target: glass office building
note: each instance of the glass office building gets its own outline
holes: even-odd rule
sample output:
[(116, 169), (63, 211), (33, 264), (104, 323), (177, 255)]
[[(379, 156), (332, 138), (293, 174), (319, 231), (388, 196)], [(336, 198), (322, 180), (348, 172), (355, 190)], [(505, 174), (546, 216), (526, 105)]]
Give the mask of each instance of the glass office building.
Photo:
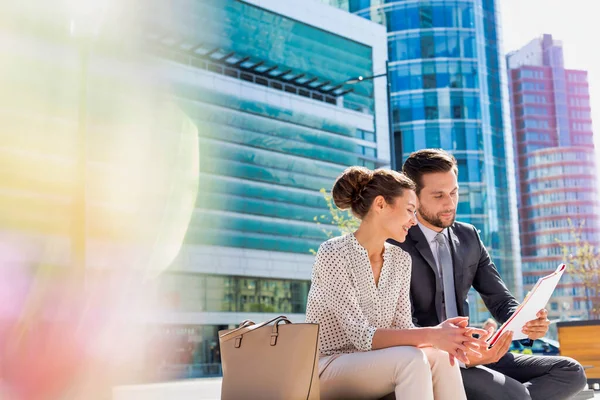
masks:
[[(493, 0), (440, 0), (432, 1), (350, 0), (344, 1), (330, 0), (325, 2), (386, 26), (388, 33), (389, 72), (392, 84), (391, 93), (395, 159), (400, 161), (413, 151), (424, 148), (443, 148), (450, 151), (458, 159), (460, 188), (458, 219), (475, 225), (507, 285), (517, 296), (521, 297), (521, 278), (514, 173), (514, 162), (504, 58), (502, 54), (498, 4)], [(486, 314), (472, 304), (472, 313), (483, 318)]]
[[(518, 163), (518, 205), (520, 214), (524, 288), (528, 290), (543, 276), (553, 271), (563, 260), (561, 244), (572, 246), (575, 239), (570, 230), (584, 221), (581, 239), (597, 246), (600, 241), (600, 221), (598, 203), (598, 188), (595, 174), (597, 158), (594, 146), (588, 80), (586, 71), (565, 68), (563, 61), (563, 50), (561, 42), (547, 34), (533, 40), (521, 48), (507, 55), (512, 108), (514, 140)], [(565, 275), (547, 308), (554, 319), (587, 318), (588, 294), (582, 284), (571, 276)]]
[[(273, 2), (181, 1), (169, 6), (172, 19), (155, 12), (149, 28), (149, 46), (167, 65), (166, 70), (180, 104), (198, 128), (200, 151), (200, 187), (194, 216), (188, 229), (184, 247), (159, 289), (161, 304), (181, 323), (156, 326), (165, 335), (181, 336), (178, 341), (194, 338), (198, 344), (182, 346), (188, 360), (169, 360), (169, 364), (194, 364), (187, 376), (218, 374), (217, 331), (247, 319), (266, 320), (274, 314), (286, 314), (292, 319), (303, 320), (313, 260), (311, 253), (328, 237), (324, 232), (331, 221), (320, 188), (330, 189), (336, 177), (350, 164), (373, 168), (389, 163), (389, 140), (386, 115), (385, 82), (364, 82), (358, 85), (345, 84), (350, 78), (370, 75), (385, 64), (385, 29), (371, 22), (319, 4), (292, 9)], [(352, 32), (370, 33), (360, 37)]]

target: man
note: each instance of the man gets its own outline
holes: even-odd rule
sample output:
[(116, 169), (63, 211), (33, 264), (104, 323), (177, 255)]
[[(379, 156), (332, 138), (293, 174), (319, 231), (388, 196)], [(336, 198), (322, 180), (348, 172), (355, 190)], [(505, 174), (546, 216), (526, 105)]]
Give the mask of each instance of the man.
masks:
[[(502, 280), (474, 226), (455, 221), (458, 199), (458, 170), (455, 158), (443, 150), (426, 149), (411, 154), (403, 166), (403, 172), (416, 183), (419, 202), (417, 213), (418, 225), (411, 228), (404, 243), (391, 242), (408, 252), (412, 258), (411, 299), (415, 324), (419, 326), (434, 326), (446, 319), (457, 316), (468, 316), (467, 294), (471, 287), (478, 291), (491, 314), (499, 323), (503, 323), (509, 318), (519, 305)], [(461, 369), (466, 392), (469, 399), (566, 399), (576, 394), (584, 388), (587, 381), (582, 366), (572, 358), (537, 356), (507, 353), (513, 334), (507, 331), (491, 349), (481, 349), (483, 358), (469, 357), (470, 363)], [(543, 337), (547, 332), (549, 323), (546, 310), (542, 310), (537, 314), (538, 319), (529, 322), (523, 331), (532, 340)], [(488, 338), (494, 332), (490, 328)]]

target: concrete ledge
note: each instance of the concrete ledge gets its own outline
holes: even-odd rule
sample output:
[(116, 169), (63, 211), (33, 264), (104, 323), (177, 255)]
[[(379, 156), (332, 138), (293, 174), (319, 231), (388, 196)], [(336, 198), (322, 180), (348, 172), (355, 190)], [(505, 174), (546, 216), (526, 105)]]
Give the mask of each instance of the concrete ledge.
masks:
[(574, 397), (573, 396), (573, 400), (586, 400), (596, 398), (594, 397), (598, 398), (599, 397), (595, 396), (595, 392), (591, 389), (587, 389), (587, 388)]
[(121, 386), (113, 388), (113, 400), (210, 400), (220, 400), (221, 384), (222, 378), (202, 378), (151, 384), (139, 385)]
[[(186, 380), (142, 385), (122, 386), (113, 388), (113, 400), (220, 400), (222, 378), (203, 378), (201, 379)], [(600, 393), (588, 388), (573, 398), (573, 400), (577, 400), (600, 399)]]

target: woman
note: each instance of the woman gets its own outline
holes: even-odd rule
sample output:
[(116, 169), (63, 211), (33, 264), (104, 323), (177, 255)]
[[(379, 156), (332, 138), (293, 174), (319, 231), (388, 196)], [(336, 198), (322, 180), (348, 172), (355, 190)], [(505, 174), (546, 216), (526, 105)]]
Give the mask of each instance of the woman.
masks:
[(395, 171), (379, 169), (374, 171), (361, 167), (349, 167), (336, 181), (332, 190), (332, 197), (338, 209), (349, 209), (362, 222), (356, 232), (328, 240), (320, 246), (314, 266), (307, 308), (307, 322), (320, 323), (319, 337), (321, 356), (319, 363), (321, 399), (379, 398), (394, 392), (397, 399), (466, 399), (458, 366), (454, 362), (454, 357), (466, 362), (466, 352), (477, 355), (476, 349), (484, 343), (473, 337), (473, 333), (484, 334), (482, 330), (467, 328), (466, 318), (452, 318), (435, 327), (417, 328), (412, 323), (409, 293), (411, 272), (411, 257), (398, 247), (385, 243), (389, 237), (403, 243), (410, 227), (415, 225), (416, 196), (414, 183), (404, 175)]

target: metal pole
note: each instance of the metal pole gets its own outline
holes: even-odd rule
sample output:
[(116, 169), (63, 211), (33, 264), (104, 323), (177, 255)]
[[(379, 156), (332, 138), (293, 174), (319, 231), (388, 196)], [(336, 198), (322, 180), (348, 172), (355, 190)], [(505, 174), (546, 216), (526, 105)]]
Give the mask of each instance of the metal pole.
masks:
[(389, 71), (389, 62), (390, 61), (386, 60), (386, 80), (387, 78), (386, 86), (387, 90), (388, 124), (390, 148), (390, 161), (391, 169), (398, 170), (398, 167), (396, 157), (396, 143), (394, 133), (393, 120), (393, 116), (391, 98), (391, 81)]
[(400, 147), (398, 152), (402, 155), (401, 147), (402, 147), (401, 141), (397, 145), (395, 141), (393, 123), (393, 116), (391, 98), (391, 82), (389, 70), (389, 61), (386, 59), (385, 66), (385, 73), (366, 77), (361, 76), (347, 80), (345, 83), (351, 84), (355, 84), (385, 76), (387, 80), (386, 85), (387, 104), (388, 116), (388, 129), (390, 148), (390, 165), (393, 170), (397, 170), (396, 150), (396, 146)]

